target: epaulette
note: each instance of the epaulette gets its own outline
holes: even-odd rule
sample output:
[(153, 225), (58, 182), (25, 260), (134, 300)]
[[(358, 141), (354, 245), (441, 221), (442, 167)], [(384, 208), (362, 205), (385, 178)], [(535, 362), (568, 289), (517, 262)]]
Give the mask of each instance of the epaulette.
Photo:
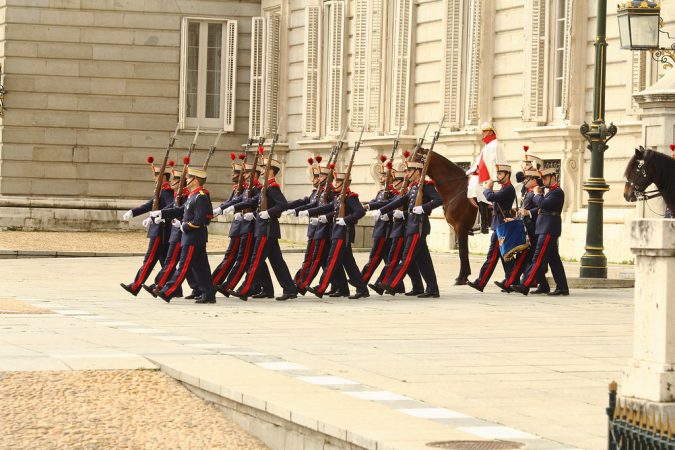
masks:
[(210, 194), (207, 189), (203, 189), (198, 193), (201, 195), (210, 195)]
[(433, 180), (426, 180), (425, 183), (425, 185), (436, 185), (436, 182)]
[(358, 197), (359, 195), (359, 194), (354, 192), (350, 192), (349, 195), (349, 197)]
[(166, 182), (163, 182), (161, 188), (163, 190), (172, 190), (171, 187), (170, 183)]
[(187, 187), (184, 187), (181, 192), (181, 196), (184, 197), (188, 197), (190, 194), (190, 192)]
[(280, 185), (279, 184), (275, 182), (276, 183), (271, 183), (267, 186), (270, 187), (275, 187), (280, 188)]

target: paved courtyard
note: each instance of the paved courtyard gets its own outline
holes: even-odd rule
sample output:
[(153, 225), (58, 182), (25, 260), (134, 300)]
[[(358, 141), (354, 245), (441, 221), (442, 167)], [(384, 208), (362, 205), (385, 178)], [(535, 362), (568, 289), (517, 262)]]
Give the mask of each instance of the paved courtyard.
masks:
[[(284, 303), (266, 300), (244, 302), (218, 297), (217, 305), (196, 305), (180, 298), (168, 305), (143, 293), (134, 299), (119, 287), (119, 281), (129, 282), (140, 264), (140, 258), (60, 258), (0, 260), (2, 298), (23, 300), (54, 313), (0, 315), (0, 371), (33, 370), (66, 370), (153, 367), (152, 359), (211, 354), (215, 348), (232, 349), (225, 355), (249, 355), (243, 359), (260, 366), (294, 377), (293, 369), (301, 368), (354, 381), (373, 390), (421, 402), (431, 407), (445, 408), (473, 418), (509, 427), (566, 445), (559, 448), (597, 449), (606, 447), (606, 422), (604, 411), (608, 381), (619, 380), (631, 354), (632, 289), (574, 291), (570, 297), (561, 298), (507, 295), (492, 286), (481, 295), (467, 287), (451, 287), (457, 269), (455, 255), (434, 255), (442, 293), (441, 299), (428, 300), (372, 296), (364, 300), (302, 298)], [(292, 270), (299, 266), (301, 254), (293, 253), (286, 258)], [(255, 355), (269, 355), (280, 363), (259, 363)], [(367, 254), (357, 254), (357, 261), (362, 264)], [(213, 267), (220, 257), (214, 254), (210, 259)], [(480, 264), (474, 259), (472, 266), (475, 272)]]

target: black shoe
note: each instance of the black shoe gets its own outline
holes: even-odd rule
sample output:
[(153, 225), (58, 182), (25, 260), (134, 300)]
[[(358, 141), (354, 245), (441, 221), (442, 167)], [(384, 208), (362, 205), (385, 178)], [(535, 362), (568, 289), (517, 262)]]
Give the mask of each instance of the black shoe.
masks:
[(216, 288), (216, 290), (226, 297), (230, 297), (231, 294), (230, 294), (229, 290), (226, 289), (226, 285), (224, 283)]
[(530, 293), (530, 294), (535, 295), (543, 295), (548, 294), (551, 292), (550, 289), (543, 289), (540, 287), (537, 288), (537, 289), (531, 292)]
[(469, 286), (483, 293), (484, 287), (481, 287), (477, 282), (468, 281), (467, 284)]
[(457, 286), (466, 285), (469, 280), (468, 279), (468, 278), (463, 277), (459, 277), (455, 279), (455, 281), (454, 285)]
[(289, 299), (293, 299), (297, 298), (297, 294), (283, 294), (282, 296), (276, 297), (276, 300), (279, 301), (285, 301)]
[(438, 292), (427, 292), (417, 295), (418, 298), (438, 298), (440, 297), (440, 293)]
[(297, 290), (300, 295), (304, 296), (306, 294), (307, 290), (308, 289), (303, 289), (298, 287)]
[(215, 304), (216, 302), (215, 298), (203, 299), (205, 298), (201, 298), (197, 300), (196, 299), (195, 304)]
[(255, 299), (266, 298), (274, 298), (274, 294), (263, 291), (257, 294), (250, 296)]
[(186, 300), (191, 300), (196, 298), (197, 296), (197, 294), (193, 294), (195, 293), (191, 294), (185, 297)]
[(307, 291), (313, 294), (319, 298), (322, 298), (324, 294), (324, 293), (318, 291), (318, 289), (310, 286), (308, 286), (307, 289)]
[(516, 292), (518, 292), (524, 295), (528, 295), (529, 293), (530, 288), (526, 286), (517, 284), (513, 284), (512, 286), (511, 284), (511, 289)]
[(488, 227), (484, 228), (481, 227), (481, 234), (489, 234), (490, 231)]
[(348, 297), (351, 295), (350, 294), (349, 290), (337, 290), (332, 293), (331, 292), (328, 296), (333, 298), (344, 297)]
[(424, 291), (422, 290), (416, 290), (414, 289), (410, 291), (405, 293), (406, 296), (417, 296), (424, 293)]
[(227, 290), (227, 293), (232, 296), (236, 297), (244, 301), (246, 301), (248, 300), (248, 296), (247, 295), (243, 295), (239, 292), (234, 290)]
[(371, 284), (373, 283), (369, 284), (368, 283), (368, 287), (374, 291), (379, 295), (382, 295), (384, 292), (384, 290), (381, 284), (379, 283)]
[(152, 284), (154, 285), (146, 286), (148, 285), (142, 285), (142, 288), (152, 295), (152, 296), (156, 298), (157, 296), (157, 294), (155, 292), (156, 285)]
[(547, 295), (550, 296), (569, 296), (569, 290), (564, 290), (556, 289), (553, 291), (548, 293)]
[(123, 284), (125, 283), (120, 283), (120, 286), (128, 292), (134, 296), (137, 296), (138, 292), (139, 291), (136, 291), (134, 292), (131, 287), (131, 285)]
[(166, 302), (169, 303), (171, 299), (171, 297), (167, 296), (163, 291), (159, 291), (157, 294), (159, 298), (160, 298)]
[(365, 291), (357, 291), (354, 295), (348, 296), (348, 299), (356, 299), (365, 298), (369, 297), (369, 292)]
[(508, 293), (512, 292), (512, 289), (510, 287), (506, 287), (505, 282), (501, 281), (494, 281), (494, 284), (498, 286), (502, 291), (503, 292)]

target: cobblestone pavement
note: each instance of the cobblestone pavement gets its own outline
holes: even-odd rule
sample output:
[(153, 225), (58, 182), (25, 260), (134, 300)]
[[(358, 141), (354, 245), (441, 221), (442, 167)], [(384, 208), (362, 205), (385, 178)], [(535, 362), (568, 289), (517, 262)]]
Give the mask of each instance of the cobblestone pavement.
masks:
[[(256, 300), (245, 302), (219, 297), (216, 305), (198, 305), (180, 298), (168, 305), (143, 293), (133, 298), (118, 286), (119, 281), (128, 282), (139, 267), (142, 258), (25, 259), (0, 261), (4, 297), (42, 301), (38, 306), (54, 309), (58, 315), (5, 316), (0, 331), (0, 370), (79, 369), (105, 364), (106, 369), (127, 360), (131, 367), (142, 366), (143, 355), (195, 355), (217, 346), (242, 348), (249, 355), (263, 354), (385, 391), (585, 449), (603, 448), (606, 444), (606, 390), (609, 380), (621, 381), (622, 370), (629, 362), (632, 338), (632, 289), (575, 290), (570, 297), (558, 298), (502, 294), (491, 284), (482, 295), (465, 286), (451, 286), (457, 269), (456, 256), (434, 255), (442, 296), (432, 301), (406, 297), (372, 297), (362, 300), (301, 298), (292, 301)], [(291, 272), (299, 266), (302, 254), (285, 255)], [(363, 264), (368, 254), (356, 254), (357, 263)], [(210, 256), (212, 268), (223, 257)], [(478, 259), (472, 259), (472, 267), (477, 271)], [(502, 277), (500, 267), (492, 279)]]
[(156, 371), (135, 371), (26, 372), (0, 372), (0, 447), (7, 449), (193, 449), (261, 450), (268, 448), (225, 418), (218, 409), (190, 393), (176, 381)]

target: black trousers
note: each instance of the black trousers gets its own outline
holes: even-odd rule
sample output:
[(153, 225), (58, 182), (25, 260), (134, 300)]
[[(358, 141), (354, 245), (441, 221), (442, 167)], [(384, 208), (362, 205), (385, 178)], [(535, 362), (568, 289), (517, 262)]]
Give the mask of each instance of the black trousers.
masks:
[[(531, 247), (520, 253), (512, 265), (511, 272), (506, 274), (505, 283), (505, 287), (510, 287), (513, 283), (518, 283), (522, 275), (532, 262), (532, 257), (536, 248), (537, 238), (534, 236), (530, 236)], [(542, 271), (538, 271), (535, 277), (536, 280), (541, 289), (546, 291), (551, 290), (545, 275), (546, 270)]]
[(253, 254), (246, 278), (242, 286), (239, 291), (242, 295), (249, 295), (254, 287), (256, 282), (260, 284), (265, 292), (273, 293), (273, 285), (265, 262), (268, 258), (278, 282), (282, 286), (284, 294), (297, 294), (297, 289), (283, 256), (277, 238), (267, 238), (266, 236), (256, 237)]
[(314, 239), (309, 239), (305, 251), (302, 265), (301, 266), (296, 273), (294, 277), (294, 282), (299, 286), (305, 278), (310, 268), (312, 263), (312, 259), (316, 243)]
[(361, 271), (362, 278), (365, 283), (368, 283), (378, 266), (389, 253), (389, 248), (391, 245), (391, 240), (385, 237), (375, 238), (369, 257), (368, 261)]
[(317, 275), (320, 268), (325, 269), (327, 263), (328, 255), (330, 248), (330, 242), (326, 239), (313, 239), (314, 246), (311, 258), (311, 263), (307, 273), (298, 286), (300, 289), (305, 289), (310, 285)]
[(482, 266), (478, 277), (476, 281), (479, 286), (485, 287), (493, 273), (496, 267), (498, 261), (501, 261), (505, 274), (510, 274), (513, 267), (513, 261), (505, 261), (502, 257), (500, 251), (498, 238), (496, 232), (492, 232), (491, 238), (486, 260)]
[(230, 271), (234, 265), (235, 260), (239, 250), (240, 236), (234, 236), (236, 237), (231, 237), (223, 259), (218, 265), (213, 272), (212, 275), (214, 286), (219, 286), (226, 278), (229, 275)]
[(170, 298), (175, 297), (183, 282), (190, 273), (194, 281), (194, 288), (198, 290), (201, 294), (203, 299), (215, 299), (215, 289), (212, 282), (211, 272), (205, 246), (189, 245), (182, 247), (180, 260), (172, 277), (161, 291)]
[[(145, 282), (152, 272), (152, 271), (158, 261), (162, 267), (164, 264), (164, 260), (166, 259), (167, 249), (167, 243), (159, 236), (149, 240), (148, 248), (144, 257), (143, 264), (135, 276), (134, 280), (131, 284), (131, 288), (134, 292), (138, 293)], [(159, 273), (155, 279), (155, 285), (159, 278)]]
[(344, 285), (344, 277), (345, 273), (352, 285), (356, 287), (357, 292), (367, 292), (367, 284), (363, 281), (361, 273), (357, 265), (352, 252), (351, 244), (342, 239), (332, 239), (331, 246), (328, 255), (327, 264), (322, 274), (320, 282), (317, 290), (323, 294), (326, 290), (329, 283), (334, 282), (339, 290), (348, 287)]
[(566, 277), (565, 271), (560, 258), (558, 246), (558, 237), (550, 234), (543, 234), (538, 236), (537, 244), (532, 257), (532, 262), (525, 271), (522, 277), (521, 284), (528, 287), (533, 286), (535, 281), (540, 280), (543, 275), (545, 275), (547, 264), (551, 269), (552, 275), (556, 284), (556, 289), (563, 290), (569, 290)]
[(234, 290), (248, 268), (250, 264), (251, 256), (255, 242), (252, 232), (240, 236), (239, 247), (235, 261), (225, 281), (226, 289), (230, 290)]
[[(422, 236), (418, 233), (406, 236), (405, 246), (400, 260), (393, 273), (392, 277), (387, 285), (393, 288), (401, 282), (406, 274), (413, 275), (416, 264), (419, 273), (426, 283), (426, 292), (431, 293), (439, 292), (436, 274), (426, 241), (426, 236)], [(415, 288), (415, 280), (413, 280), (413, 288)]]

